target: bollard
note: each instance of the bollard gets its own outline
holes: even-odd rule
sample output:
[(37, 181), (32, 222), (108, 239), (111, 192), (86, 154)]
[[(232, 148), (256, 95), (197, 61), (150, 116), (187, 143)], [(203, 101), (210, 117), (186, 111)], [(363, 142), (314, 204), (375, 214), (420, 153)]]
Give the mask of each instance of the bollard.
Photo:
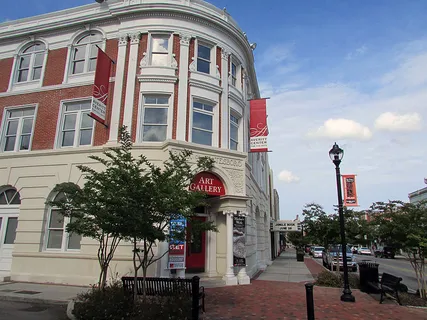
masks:
[(306, 295), (307, 313), (307, 319), (310, 320), (315, 320), (314, 311), (313, 289), (313, 284), (311, 283), (307, 283), (305, 284), (306, 290)]

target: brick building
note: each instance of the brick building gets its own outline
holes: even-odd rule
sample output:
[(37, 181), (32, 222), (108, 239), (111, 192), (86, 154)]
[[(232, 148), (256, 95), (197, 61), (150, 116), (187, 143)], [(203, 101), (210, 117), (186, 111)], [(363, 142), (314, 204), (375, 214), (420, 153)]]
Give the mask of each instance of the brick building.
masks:
[[(66, 233), (67, 219), (62, 219), (54, 209), (46, 206), (46, 201), (59, 196), (52, 192), (55, 185), (62, 182), (85, 183), (76, 165), (83, 164), (94, 165), (87, 156), (101, 153), (104, 148), (117, 145), (119, 127), (125, 124), (132, 133), (135, 154), (144, 153), (152, 162), (163, 163), (170, 150), (191, 149), (195, 157), (207, 155), (213, 157), (217, 163), (210, 173), (225, 188), (225, 194), (212, 200), (212, 206), (199, 211), (200, 218), (215, 221), (220, 233), (209, 232), (202, 235), (202, 247), (196, 250), (187, 247), (186, 272), (199, 272), (204, 277), (222, 277), (228, 284), (248, 282), (250, 277), (271, 262), (270, 235), (270, 191), (268, 185), (269, 164), (266, 153), (248, 153), (249, 133), (249, 110), (248, 99), (260, 97), (254, 66), (253, 49), (246, 36), (227, 12), (200, 0), (110, 0), (84, 6), (0, 24), (0, 114), (1, 118), (0, 165), (0, 275), (19, 281), (83, 284), (94, 283), (98, 274), (97, 245), (92, 240)], [(105, 127), (89, 117), (98, 45), (117, 63), (112, 66)], [(246, 213), (246, 267), (233, 267), (232, 221), (237, 212)], [(127, 274), (132, 270), (131, 247), (122, 242), (111, 265), (112, 273)], [(166, 256), (150, 269), (151, 275), (168, 276)], [(166, 244), (159, 244), (159, 254)]]

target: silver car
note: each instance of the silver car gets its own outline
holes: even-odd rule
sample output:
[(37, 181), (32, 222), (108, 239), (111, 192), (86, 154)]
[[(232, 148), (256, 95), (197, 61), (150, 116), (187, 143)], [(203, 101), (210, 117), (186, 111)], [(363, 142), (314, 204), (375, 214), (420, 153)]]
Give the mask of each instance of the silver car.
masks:
[(322, 252), (324, 249), (324, 247), (319, 246), (315, 246), (317, 247), (314, 247), (313, 252), (313, 257), (316, 258), (322, 258)]

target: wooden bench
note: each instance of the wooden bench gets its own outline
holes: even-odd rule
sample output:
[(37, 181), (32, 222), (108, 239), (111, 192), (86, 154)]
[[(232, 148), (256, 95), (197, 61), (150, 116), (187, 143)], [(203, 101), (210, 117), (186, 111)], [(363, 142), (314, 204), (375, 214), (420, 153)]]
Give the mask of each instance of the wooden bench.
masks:
[(389, 295), (394, 299), (401, 305), (400, 299), (398, 293), (399, 286), (402, 279), (401, 277), (397, 277), (387, 273), (383, 273), (381, 277), (380, 283), (370, 282), (368, 282), (368, 284), (376, 289), (380, 290), (381, 294), (380, 303), (381, 305), (384, 300), (384, 298), (388, 295)]
[[(192, 304), (192, 320), (199, 320), (199, 312), (200, 308), (205, 313), (205, 296), (204, 287), (200, 285), (200, 278), (196, 276), (190, 279), (174, 278), (163, 278), (147, 277), (145, 282), (146, 288), (146, 296), (172, 296), (178, 294), (180, 295), (184, 294), (191, 298)], [(123, 286), (126, 293), (133, 294), (135, 277), (122, 277)], [(137, 277), (137, 295), (143, 295), (143, 277)]]

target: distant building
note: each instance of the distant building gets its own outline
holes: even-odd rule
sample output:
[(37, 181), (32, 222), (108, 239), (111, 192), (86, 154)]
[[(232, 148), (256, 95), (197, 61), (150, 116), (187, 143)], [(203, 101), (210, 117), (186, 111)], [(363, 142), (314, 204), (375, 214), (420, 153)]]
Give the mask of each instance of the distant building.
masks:
[(410, 204), (411, 203), (415, 203), (419, 202), (423, 200), (427, 200), (427, 187), (420, 189), (415, 191), (408, 194)]

